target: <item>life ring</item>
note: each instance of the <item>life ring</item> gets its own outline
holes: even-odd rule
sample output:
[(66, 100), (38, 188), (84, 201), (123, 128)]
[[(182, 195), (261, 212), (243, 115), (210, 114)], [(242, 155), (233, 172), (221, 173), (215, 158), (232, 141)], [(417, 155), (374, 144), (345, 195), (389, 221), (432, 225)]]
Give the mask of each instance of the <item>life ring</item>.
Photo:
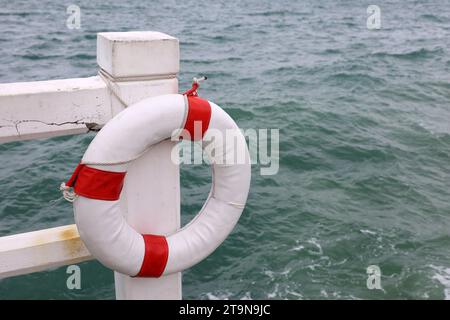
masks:
[[(249, 191), (251, 174), (249, 155), (245, 139), (236, 124), (226, 112), (215, 104), (198, 97), (196, 92), (187, 94), (170, 94), (145, 99), (125, 109), (108, 122), (92, 141), (72, 176), (63, 188), (66, 192), (71, 186), (76, 195), (73, 203), (75, 219), (81, 238), (92, 255), (104, 265), (123, 274), (140, 277), (156, 277), (182, 271), (196, 264), (212, 253), (225, 239), (233, 229), (240, 217), (245, 205)], [(212, 167), (212, 186), (208, 198), (200, 211), (194, 219), (184, 227), (173, 234), (163, 235), (140, 234), (127, 223), (121, 211), (119, 199), (127, 169), (130, 163), (144, 153), (151, 146), (171, 137), (176, 129), (184, 129), (188, 136), (200, 141), (205, 152), (209, 154)], [(225, 134), (226, 130), (237, 130), (239, 134), (234, 134), (233, 145), (221, 139), (213, 139), (205, 146), (209, 131), (221, 132)], [(234, 152), (244, 152), (245, 163), (227, 163), (216, 161)], [(196, 137), (195, 124), (201, 124), (201, 133)], [(223, 155), (219, 152), (210, 150), (223, 150)], [(216, 148), (211, 148), (211, 143), (215, 144)]]

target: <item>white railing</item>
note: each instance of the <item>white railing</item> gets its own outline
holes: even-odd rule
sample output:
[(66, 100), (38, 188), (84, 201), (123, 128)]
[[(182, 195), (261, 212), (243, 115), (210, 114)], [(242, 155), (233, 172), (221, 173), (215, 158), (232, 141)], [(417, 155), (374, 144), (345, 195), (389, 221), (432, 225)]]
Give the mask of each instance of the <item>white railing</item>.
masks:
[[(0, 143), (22, 140), (52, 137), (62, 135), (79, 134), (98, 129), (127, 105), (151, 96), (178, 92), (178, 81), (176, 77), (179, 70), (179, 43), (176, 38), (157, 32), (115, 32), (109, 33), (99, 33), (97, 39), (97, 61), (103, 75), (85, 78), (17, 83), (0, 84)], [(128, 222), (141, 233), (169, 234), (180, 227), (180, 200), (179, 167), (169, 160), (175, 143), (166, 141), (157, 145), (133, 163), (128, 171), (120, 201), (126, 210)], [(13, 235), (0, 237), (0, 278), (15, 276), (93, 259), (80, 238), (75, 225), (60, 227)], [(133, 278), (115, 272), (116, 299), (181, 299), (181, 273), (155, 279), (149, 278)]]

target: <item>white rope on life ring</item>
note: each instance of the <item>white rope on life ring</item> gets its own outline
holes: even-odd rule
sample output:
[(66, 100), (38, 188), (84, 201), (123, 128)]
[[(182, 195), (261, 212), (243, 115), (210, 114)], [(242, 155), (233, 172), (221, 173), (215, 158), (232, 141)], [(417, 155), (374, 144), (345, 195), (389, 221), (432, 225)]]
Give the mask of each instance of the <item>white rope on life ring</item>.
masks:
[[(81, 161), (71, 178), (61, 189), (73, 202), (75, 219), (81, 238), (92, 255), (103, 264), (111, 269), (130, 276), (155, 277), (182, 271), (196, 264), (212, 253), (226, 238), (239, 220), (248, 196), (251, 175), (249, 154), (245, 140), (237, 125), (225, 111), (215, 104), (198, 97), (195, 89), (187, 95), (171, 94), (145, 99), (125, 109), (105, 125), (90, 144)], [(185, 138), (190, 136), (199, 141), (210, 158), (212, 166), (212, 185), (210, 193), (201, 210), (191, 222), (173, 234), (167, 235), (141, 235), (127, 223), (121, 211), (119, 199), (127, 169), (131, 161), (146, 152), (151, 146), (172, 136), (176, 130)], [(235, 130), (233, 141), (212, 138), (212, 131), (222, 133), (225, 138), (226, 130)], [(228, 163), (226, 159), (235, 159), (234, 153), (243, 153), (244, 162)], [(200, 132), (195, 132), (195, 123), (201, 124)], [(69, 191), (72, 186), (74, 194)]]

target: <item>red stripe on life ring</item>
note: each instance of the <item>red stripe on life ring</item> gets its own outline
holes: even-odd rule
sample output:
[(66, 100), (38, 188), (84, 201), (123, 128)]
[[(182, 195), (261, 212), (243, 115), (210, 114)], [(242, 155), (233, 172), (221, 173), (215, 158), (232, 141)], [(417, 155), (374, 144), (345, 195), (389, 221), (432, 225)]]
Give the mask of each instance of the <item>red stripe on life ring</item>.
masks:
[(169, 250), (166, 238), (164, 236), (156, 235), (146, 234), (143, 235), (145, 246), (145, 253), (141, 268), (139, 272), (135, 277), (160, 277), (163, 273), (167, 263)]
[(201, 140), (204, 134), (208, 129), (211, 117), (211, 107), (208, 101), (198, 97), (194, 96), (187, 96), (188, 102), (188, 112), (184, 128), (190, 135), (190, 139), (194, 141)]
[(83, 164), (79, 164), (75, 170), (72, 176), (66, 184), (68, 187), (73, 187), (76, 194), (92, 199), (111, 201), (118, 200), (123, 187), (123, 183), (126, 173), (127, 172), (115, 172), (105, 171), (89, 167)]

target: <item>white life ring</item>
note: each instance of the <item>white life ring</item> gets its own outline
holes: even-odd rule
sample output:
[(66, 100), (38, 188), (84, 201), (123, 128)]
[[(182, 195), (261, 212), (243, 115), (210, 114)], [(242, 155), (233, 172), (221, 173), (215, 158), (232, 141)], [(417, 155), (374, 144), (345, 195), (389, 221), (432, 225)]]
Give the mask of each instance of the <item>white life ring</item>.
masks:
[[(65, 189), (72, 187), (76, 195), (73, 202), (75, 219), (81, 238), (92, 255), (110, 269), (132, 276), (147, 277), (156, 277), (182, 271), (196, 264), (208, 256), (222, 243), (232, 230), (240, 217), (248, 196), (251, 175), (249, 155), (245, 139), (236, 124), (226, 112), (215, 104), (194, 95), (169, 94), (145, 99), (125, 109), (105, 125), (90, 144), (75, 172), (66, 184)], [(185, 129), (189, 135), (194, 136), (194, 126), (196, 122), (202, 124), (200, 135), (193, 140), (200, 140), (206, 153), (215, 150), (209, 154), (212, 166), (212, 185), (210, 193), (200, 212), (190, 223), (173, 234), (167, 235), (141, 235), (127, 223), (121, 211), (119, 199), (127, 169), (131, 161), (146, 152), (149, 147), (170, 137), (176, 129)], [(224, 134), (228, 130), (240, 131), (234, 135), (233, 145), (221, 139), (210, 139), (209, 132), (220, 132)], [(218, 161), (236, 152), (244, 152), (245, 163), (226, 163)], [(209, 139), (213, 141), (207, 145), (205, 141)], [(218, 147), (211, 149), (211, 143)], [(216, 150), (224, 150), (222, 154)]]

